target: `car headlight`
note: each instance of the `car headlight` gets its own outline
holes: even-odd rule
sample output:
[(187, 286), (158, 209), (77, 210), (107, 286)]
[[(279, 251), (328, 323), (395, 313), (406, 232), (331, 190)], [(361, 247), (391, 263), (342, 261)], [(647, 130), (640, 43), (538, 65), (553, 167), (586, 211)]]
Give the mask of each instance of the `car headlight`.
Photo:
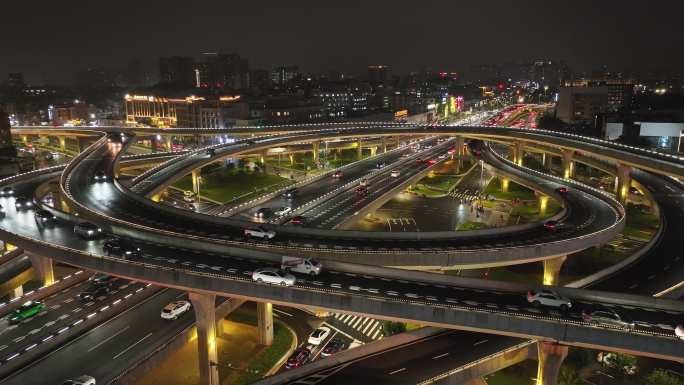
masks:
[(92, 235), (94, 233), (93, 230), (88, 230), (87, 233), (88, 235)]
[(133, 252), (131, 251), (126, 251), (125, 254), (130, 254)]

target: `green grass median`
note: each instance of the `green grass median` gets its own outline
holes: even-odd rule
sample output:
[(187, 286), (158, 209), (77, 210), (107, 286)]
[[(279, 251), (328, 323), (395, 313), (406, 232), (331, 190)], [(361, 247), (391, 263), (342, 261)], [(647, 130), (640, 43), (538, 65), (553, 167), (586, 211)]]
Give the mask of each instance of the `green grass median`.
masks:
[[(293, 183), (291, 180), (259, 171), (250, 171), (250, 170), (221, 167), (202, 175), (203, 182), (200, 188), (200, 195), (209, 199), (223, 203), (228, 202), (249, 193), (257, 193), (261, 194), (276, 190), (285, 186)], [(192, 177), (187, 175), (174, 184), (174, 187), (188, 191), (192, 191)]]
[[(249, 362), (245, 371), (238, 375), (237, 379), (231, 384), (235, 385), (244, 385), (253, 383), (263, 378), (270, 369), (287, 354), (293, 342), (294, 337), (291, 331), (280, 321), (274, 318), (274, 337), (272, 345), (264, 349), (255, 355), (253, 359)], [(257, 326), (257, 320), (255, 315), (237, 312), (228, 317), (232, 321), (247, 324), (253, 326)]]

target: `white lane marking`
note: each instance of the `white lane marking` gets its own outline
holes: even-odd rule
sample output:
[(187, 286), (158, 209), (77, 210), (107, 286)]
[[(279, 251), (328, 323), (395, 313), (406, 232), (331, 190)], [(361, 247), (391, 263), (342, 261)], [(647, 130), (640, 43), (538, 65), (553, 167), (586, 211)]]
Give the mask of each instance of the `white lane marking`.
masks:
[(116, 333), (102, 341), (87, 350), (87, 352), (90, 352), (96, 349), (102, 345), (106, 343), (112, 339), (116, 337), (130, 328), (130, 326), (126, 326), (126, 327), (122, 329)]
[(446, 352), (448, 353), (444, 353), (436, 356), (432, 358), (434, 360), (442, 358), (447, 356), (451, 353)]
[(389, 375), (393, 375), (404, 371), (406, 370), (405, 366), (404, 368), (398, 369), (388, 373)]
[(473, 346), (477, 346), (484, 343), (488, 342), (488, 339), (484, 339), (486, 340), (482, 340), (477, 342), (473, 344)]
[(288, 313), (281, 310), (277, 309), (274, 308), (273, 310), (278, 313), (291, 317), (293, 317), (293, 314)]
[(356, 329), (357, 327), (362, 321), (366, 319), (366, 317), (359, 317), (359, 319), (353, 324), (352, 328)]
[(114, 356), (113, 359), (116, 359), (127, 352), (131, 349), (136, 346), (143, 341), (149, 337), (154, 333), (151, 332), (144, 337), (133, 344), (131, 345), (123, 351)]

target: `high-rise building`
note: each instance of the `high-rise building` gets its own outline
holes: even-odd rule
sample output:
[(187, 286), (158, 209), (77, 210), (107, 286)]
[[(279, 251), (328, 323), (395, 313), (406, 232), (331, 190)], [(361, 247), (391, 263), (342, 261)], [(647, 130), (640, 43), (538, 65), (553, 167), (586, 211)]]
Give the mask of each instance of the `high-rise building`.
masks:
[(372, 65), (368, 67), (368, 80), (370, 84), (374, 87), (386, 84), (389, 78), (389, 67), (385, 65)]
[(594, 122), (601, 113), (617, 112), (629, 109), (632, 103), (633, 93), (634, 87), (631, 81), (625, 80), (602, 80), (598, 81), (582, 80), (580, 81), (566, 82), (564, 87), (560, 87), (559, 100), (557, 107), (557, 117), (567, 123), (586, 122)]
[(13, 145), (11, 135), (11, 129), (9, 120), (9, 116), (1, 106), (0, 109), (0, 156), (9, 157), (16, 156), (16, 151)]
[(18, 89), (23, 89), (26, 85), (24, 80), (23, 73), (18, 72), (20, 73), (9, 73), (8, 77), (7, 86), (11, 88)]
[(234, 90), (248, 89), (250, 85), (250, 78), (248, 60), (235, 53), (230, 54), (214, 53), (205, 53), (197, 67), (199, 80), (199, 86), (205, 88), (228, 88)]
[(161, 83), (178, 87), (190, 88), (198, 86), (195, 60), (191, 57), (173, 56), (175, 57), (163, 57), (159, 59), (160, 81)]
[(300, 74), (298, 66), (291, 65), (293, 66), (281, 66), (274, 69), (271, 73), (271, 79), (274, 84), (282, 86), (286, 85), (292, 81), (300, 76)]

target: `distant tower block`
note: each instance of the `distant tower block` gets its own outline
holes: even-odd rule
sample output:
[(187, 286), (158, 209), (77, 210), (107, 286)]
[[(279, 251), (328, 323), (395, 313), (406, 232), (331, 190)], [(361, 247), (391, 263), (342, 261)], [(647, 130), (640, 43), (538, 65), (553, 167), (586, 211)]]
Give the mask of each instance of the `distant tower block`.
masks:
[(14, 148), (11, 136), (11, 132), (8, 114), (0, 107), (0, 156), (5, 157), (16, 157), (16, 149)]

